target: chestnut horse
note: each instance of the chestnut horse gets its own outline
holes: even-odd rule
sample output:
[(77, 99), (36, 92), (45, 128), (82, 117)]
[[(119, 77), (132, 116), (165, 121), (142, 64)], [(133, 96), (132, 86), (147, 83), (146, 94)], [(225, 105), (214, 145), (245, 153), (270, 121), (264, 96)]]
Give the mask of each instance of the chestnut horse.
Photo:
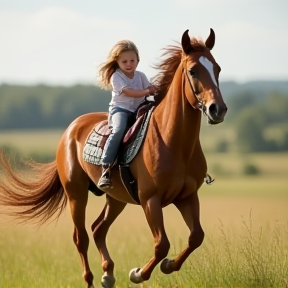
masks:
[[(195, 38), (190, 38), (187, 30), (182, 34), (181, 46), (168, 46), (158, 66), (160, 72), (155, 79), (159, 86), (158, 97), (160, 99), (151, 116), (145, 140), (139, 152), (131, 163), (131, 172), (137, 181), (139, 199), (155, 241), (153, 257), (140, 268), (135, 268), (130, 271), (129, 277), (132, 282), (139, 283), (149, 279), (154, 268), (161, 261), (160, 270), (166, 274), (178, 271), (191, 252), (201, 245), (204, 235), (199, 218), (199, 206), (198, 191), (204, 181), (207, 171), (207, 166), (199, 138), (202, 113), (207, 116), (209, 125), (223, 122), (227, 109), (220, 92), (218, 78), (221, 69), (210, 52), (214, 45), (215, 33), (211, 28), (209, 36), (205, 42)], [(1, 168), (4, 181), (0, 181), (0, 205), (15, 208), (7, 212), (23, 221), (36, 220), (42, 224), (53, 216), (58, 217), (69, 202), (74, 225), (73, 240), (80, 254), (84, 271), (83, 276), (88, 288), (93, 287), (93, 275), (90, 268), (87, 254), (89, 238), (85, 226), (85, 211), (88, 199), (88, 191), (94, 187), (94, 191), (103, 192), (95, 186), (101, 174), (101, 167), (83, 161), (83, 149), (88, 136), (95, 124), (107, 118), (107, 113), (92, 113), (81, 116), (72, 122), (62, 136), (58, 147), (55, 161), (47, 164), (29, 163), (35, 176), (31, 182), (15, 174), (3, 153), (1, 157)], [(114, 272), (114, 263), (110, 257), (105, 241), (109, 227), (125, 207), (127, 203), (137, 204), (125, 189), (120, 178), (118, 169), (114, 166), (111, 173), (113, 188), (105, 189), (106, 203), (101, 213), (92, 225), (93, 237), (100, 254), (104, 273), (101, 280), (102, 287), (110, 288), (115, 284)], [(162, 208), (173, 203), (180, 212), (190, 231), (187, 247), (174, 259), (166, 259), (170, 246), (164, 227)]]

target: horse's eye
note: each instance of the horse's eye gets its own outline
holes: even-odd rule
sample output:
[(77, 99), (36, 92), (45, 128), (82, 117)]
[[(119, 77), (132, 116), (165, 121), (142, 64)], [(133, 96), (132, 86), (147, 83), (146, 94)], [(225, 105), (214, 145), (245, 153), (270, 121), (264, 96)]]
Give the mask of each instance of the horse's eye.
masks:
[(197, 78), (197, 75), (195, 71), (191, 69), (189, 71), (190, 75), (194, 78)]

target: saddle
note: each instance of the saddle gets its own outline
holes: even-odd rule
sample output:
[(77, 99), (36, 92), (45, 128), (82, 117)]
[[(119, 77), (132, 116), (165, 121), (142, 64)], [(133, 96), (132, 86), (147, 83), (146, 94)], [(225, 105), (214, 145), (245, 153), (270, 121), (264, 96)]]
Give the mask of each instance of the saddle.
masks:
[[(141, 147), (146, 134), (147, 129), (150, 118), (155, 106), (153, 102), (144, 101), (139, 107), (136, 112), (136, 116), (129, 125), (119, 149), (117, 158), (112, 166), (118, 165), (122, 182), (128, 192), (135, 201), (139, 203), (137, 187), (137, 183), (130, 170), (129, 164), (137, 154)], [(106, 141), (111, 133), (112, 132), (108, 124), (108, 120), (104, 120), (94, 126), (85, 143), (83, 154), (84, 161), (96, 165), (102, 165), (102, 156)]]

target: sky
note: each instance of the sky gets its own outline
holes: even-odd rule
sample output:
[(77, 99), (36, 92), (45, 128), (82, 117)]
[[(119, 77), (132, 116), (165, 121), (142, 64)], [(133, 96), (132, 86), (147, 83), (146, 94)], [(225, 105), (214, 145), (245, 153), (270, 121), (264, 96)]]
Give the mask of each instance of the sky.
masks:
[(180, 42), (183, 32), (189, 28), (189, 36), (201, 37), (205, 42), (211, 27), (216, 33), (216, 42), (212, 53), (222, 69), (219, 81), (229, 81), (244, 82), (258, 80), (288, 80), (288, 0), (147, 0), (143, 1), (131, 0), (0, 0), (0, 83), (19, 84), (41, 84), (58, 85), (95, 84), (99, 67), (106, 59), (109, 51), (116, 42), (123, 39), (132, 40), (138, 47), (141, 56), (138, 70), (143, 71), (150, 78), (158, 73), (152, 66), (158, 63), (165, 47)]

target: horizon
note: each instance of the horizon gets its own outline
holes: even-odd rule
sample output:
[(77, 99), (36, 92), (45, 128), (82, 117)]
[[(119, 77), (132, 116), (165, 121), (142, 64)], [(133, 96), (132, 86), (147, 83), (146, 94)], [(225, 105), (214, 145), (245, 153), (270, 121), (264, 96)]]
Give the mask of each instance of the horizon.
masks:
[[(84, 86), (94, 86), (99, 89), (104, 90), (100, 87), (96, 85), (98, 84), (94, 83), (86, 82), (87, 83), (82, 82), (66, 83), (50, 83), (40, 82), (32, 83), (22, 82), (24, 83), (18, 82), (14, 82), (10, 83), (6, 82), (0, 82), (0, 87), (3, 86), (14, 86), (33, 87), (37, 86), (58, 87), (63, 87)], [(268, 80), (258, 79), (260, 80), (239, 81), (229, 80), (225, 80), (219, 81), (220, 87), (222, 83), (223, 84), (229, 84), (233, 85), (233, 84), (241, 86), (241, 85), (258, 84), (271, 83), (275, 83), (286, 84), (287, 86), (287, 92), (288, 90), (288, 79), (286, 80)]]

